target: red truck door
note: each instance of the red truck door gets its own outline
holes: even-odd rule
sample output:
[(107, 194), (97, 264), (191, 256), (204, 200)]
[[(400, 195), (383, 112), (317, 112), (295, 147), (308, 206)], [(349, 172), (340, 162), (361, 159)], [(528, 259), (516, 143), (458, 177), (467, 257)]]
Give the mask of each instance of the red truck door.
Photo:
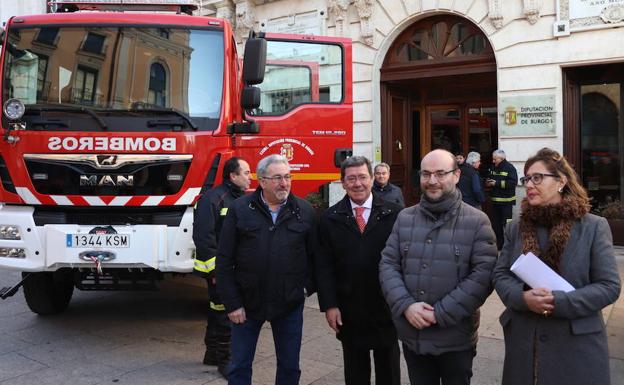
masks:
[(284, 155), (289, 159), (293, 176), (293, 192), (301, 197), (318, 190), (319, 186), (329, 181), (340, 179), (338, 160), (352, 149), (353, 126), (352, 101), (351, 40), (341, 38), (276, 34), (266, 34), (267, 51), (264, 81), (256, 86), (261, 89), (261, 106), (253, 111), (248, 111), (247, 116), (258, 124), (259, 134), (241, 135), (236, 139), (237, 153), (253, 162), (275, 153)]

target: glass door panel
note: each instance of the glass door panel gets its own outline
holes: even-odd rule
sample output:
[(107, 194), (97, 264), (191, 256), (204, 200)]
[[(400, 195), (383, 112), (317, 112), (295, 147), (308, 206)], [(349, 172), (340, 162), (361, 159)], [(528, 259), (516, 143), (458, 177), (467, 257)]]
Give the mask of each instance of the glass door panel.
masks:
[(600, 213), (611, 203), (624, 200), (624, 181), (621, 172), (624, 141), (623, 125), (621, 120), (622, 100), (622, 83), (606, 83), (602, 84), (581, 85), (581, 151), (582, 169), (581, 174), (583, 185), (587, 189), (592, 200), (593, 211)]
[(498, 122), (496, 106), (490, 106), (486, 107), (481, 106), (477, 107), (468, 107), (468, 148), (465, 154), (472, 151), (478, 152), (481, 156), (481, 161), (480, 172), (483, 177), (487, 176), (488, 170), (492, 162), (492, 153), (495, 148), (497, 141), (497, 126)]
[(431, 150), (441, 148), (449, 151), (455, 154), (462, 151), (461, 114), (459, 107), (437, 107), (429, 109), (429, 118), (431, 130)]

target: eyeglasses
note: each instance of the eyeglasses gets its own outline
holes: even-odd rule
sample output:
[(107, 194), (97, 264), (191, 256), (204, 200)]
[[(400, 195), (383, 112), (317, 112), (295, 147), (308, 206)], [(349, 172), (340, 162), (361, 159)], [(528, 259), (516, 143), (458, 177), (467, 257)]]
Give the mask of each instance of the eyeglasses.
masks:
[(353, 184), (357, 182), (355, 181), (359, 181), (360, 183), (364, 183), (368, 181), (370, 179), (370, 175), (365, 174), (361, 174), (359, 175), (351, 175), (344, 178), (344, 180), (349, 184)]
[(444, 171), (440, 170), (433, 172), (422, 170), (421, 169), (418, 173), (419, 175), (422, 180), (430, 180), (432, 175), (434, 175), (438, 181), (444, 178), (449, 174), (452, 173), (458, 169), (455, 168), (453, 169), (448, 171)]
[(527, 175), (525, 176), (520, 178), (521, 185), (525, 185), (530, 181), (535, 185), (539, 185), (543, 180), (543, 178), (547, 176), (550, 177), (559, 178), (559, 176), (554, 174), (542, 173), (533, 173), (535, 174)]
[(268, 180), (274, 183), (278, 183), (283, 181), (288, 182), (290, 182), (292, 179), (292, 175), (290, 174), (287, 174), (283, 175), (277, 175), (270, 177), (261, 177), (261, 179)]

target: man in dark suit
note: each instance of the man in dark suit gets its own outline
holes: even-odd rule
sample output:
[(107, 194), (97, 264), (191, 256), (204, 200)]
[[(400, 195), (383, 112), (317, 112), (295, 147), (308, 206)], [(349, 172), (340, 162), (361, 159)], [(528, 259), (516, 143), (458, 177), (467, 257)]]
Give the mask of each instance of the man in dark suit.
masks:
[(349, 385), (369, 384), (371, 371), (370, 351), (373, 350), (376, 384), (400, 385), (399, 349), (396, 332), (392, 323), (390, 312), (382, 294), (378, 277), (378, 267), (381, 253), (401, 206), (392, 202), (387, 202), (372, 192), (373, 177), (370, 161), (363, 156), (355, 156), (344, 161), (341, 167), (341, 177), (346, 196), (324, 213), (320, 221), (319, 232), (320, 251), (317, 256), (317, 280), (320, 307), (325, 313), (329, 326), (334, 330), (343, 347), (345, 383)]

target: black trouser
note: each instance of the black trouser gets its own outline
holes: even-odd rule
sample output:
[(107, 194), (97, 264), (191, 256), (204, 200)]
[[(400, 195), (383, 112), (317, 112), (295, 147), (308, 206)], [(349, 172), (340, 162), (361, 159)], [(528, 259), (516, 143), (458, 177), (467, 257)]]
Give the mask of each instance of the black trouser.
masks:
[(508, 221), (512, 219), (513, 211), (513, 205), (509, 204), (492, 204), (492, 226), (496, 236), (497, 240), (497, 246), (500, 251), (503, 247), (504, 239), (504, 229)]
[(228, 364), (230, 357), (231, 325), (225, 309), (221, 310), (215, 308), (223, 307), (222, 303), (217, 293), (216, 286), (210, 276), (207, 281), (210, 304), (210, 308), (208, 314), (208, 319), (204, 341), (206, 346), (206, 356), (208, 360), (216, 365), (221, 364)]
[(385, 348), (371, 349), (358, 347), (351, 344), (342, 343), (343, 350), (345, 385), (370, 385), (371, 372), (370, 351), (373, 350), (373, 357), (374, 361), (376, 385), (400, 385), (400, 352), (397, 340), (391, 347)]
[(442, 385), (469, 385), (472, 374), (472, 364), (476, 351), (472, 349), (465, 351), (444, 353), (438, 356), (428, 355), (419, 355), (409, 350), (405, 344), (403, 344), (403, 352), (408, 369), (408, 373), (411, 385), (440, 385), (440, 379)]

